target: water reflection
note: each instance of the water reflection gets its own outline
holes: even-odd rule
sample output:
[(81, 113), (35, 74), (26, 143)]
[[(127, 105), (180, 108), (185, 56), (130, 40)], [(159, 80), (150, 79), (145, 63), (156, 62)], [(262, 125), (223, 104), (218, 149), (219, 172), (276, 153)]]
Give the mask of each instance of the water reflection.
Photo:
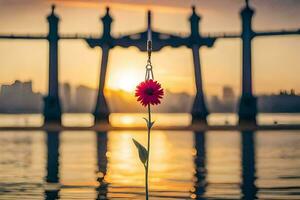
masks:
[[(232, 131), (216, 132), (164, 131), (153, 131), (152, 139), (151, 170), (150, 176), (151, 184), (151, 199), (246, 199), (300, 199), (299, 193), (300, 139), (299, 131), (257, 132), (246, 131), (242, 132)], [(20, 195), (25, 199), (44, 199), (49, 200), (62, 199), (144, 199), (144, 170), (138, 159), (137, 151), (132, 143), (132, 137), (145, 144), (146, 135), (143, 131), (84, 132), (79, 132), (26, 132), (22, 133), (6, 132), (0, 132), (0, 199), (20, 199)]]
[(59, 199), (59, 194), (58, 196), (59, 190), (45, 190), (45, 200), (55, 200)]
[(241, 142), (242, 154), (241, 152), (242, 160), (242, 182), (241, 187), (242, 195), (242, 199), (249, 200), (257, 199), (257, 188), (255, 184), (256, 177), (255, 156), (255, 133), (251, 131), (243, 131), (245, 132), (241, 132)]
[[(256, 177), (255, 172), (255, 132), (246, 131), (241, 133), (241, 154), (242, 176), (241, 191), (242, 195), (242, 199), (248, 200), (253, 199), (257, 199), (256, 195), (257, 191), (255, 184)], [(60, 185), (59, 173), (60, 139), (60, 132), (47, 132), (46, 142), (47, 146), (47, 171), (45, 179), (47, 183), (45, 187), (45, 199), (50, 200), (59, 199)], [(205, 194), (208, 186), (207, 179), (206, 143), (205, 132), (196, 132), (194, 134), (194, 165), (195, 169), (194, 180), (194, 187), (192, 190), (191, 198), (202, 200), (206, 199)], [(95, 198), (98, 200), (104, 199), (108, 199), (108, 189), (109, 185), (106, 180), (108, 160), (107, 154), (108, 148), (108, 132), (97, 132), (96, 135), (97, 167), (96, 176), (98, 184), (96, 188), (97, 194)]]
[(198, 131), (194, 132), (194, 141), (195, 149), (196, 154), (194, 158), (195, 168), (195, 179), (194, 192), (191, 197), (195, 199), (206, 199), (202, 196), (204, 196), (206, 189), (207, 185), (206, 176), (207, 171), (206, 168), (206, 153), (205, 136), (205, 132), (196, 132)]
[(60, 142), (59, 138), (60, 136), (59, 132), (51, 131), (50, 131), (46, 133), (47, 137), (46, 139), (47, 149), (47, 170), (45, 180), (46, 178), (45, 195), (45, 199), (48, 200), (52, 200), (59, 199), (59, 185), (58, 187), (59, 179), (59, 150)]
[(107, 155), (107, 140), (108, 140), (107, 136), (107, 132), (98, 132), (96, 133), (97, 139), (97, 164), (98, 168), (97, 175), (97, 180), (99, 183), (99, 185), (96, 190), (97, 190), (97, 200), (100, 200), (107, 199), (108, 184), (105, 180), (107, 171), (107, 162), (108, 164)]

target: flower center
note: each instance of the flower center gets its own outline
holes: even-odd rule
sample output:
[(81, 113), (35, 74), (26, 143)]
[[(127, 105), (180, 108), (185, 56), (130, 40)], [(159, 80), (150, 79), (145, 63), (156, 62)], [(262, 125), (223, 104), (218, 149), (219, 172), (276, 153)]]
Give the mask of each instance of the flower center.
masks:
[(150, 96), (153, 95), (154, 91), (153, 88), (147, 88), (145, 91), (146, 94)]

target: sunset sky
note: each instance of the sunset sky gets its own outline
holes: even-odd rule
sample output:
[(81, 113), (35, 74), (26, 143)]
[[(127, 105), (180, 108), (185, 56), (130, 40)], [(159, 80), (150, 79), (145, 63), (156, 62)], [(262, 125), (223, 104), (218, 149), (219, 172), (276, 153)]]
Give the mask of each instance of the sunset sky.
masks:
[[(46, 34), (48, 29), (46, 17), (50, 12), (50, 5), (55, 2), (57, 6), (56, 12), (60, 18), (60, 33), (71, 33), (100, 34), (102, 29), (99, 19), (104, 14), (106, 5), (111, 6), (111, 14), (114, 19), (112, 30), (114, 34), (138, 32), (146, 28), (146, 11), (150, 8), (153, 12), (153, 25), (154, 29), (172, 33), (190, 33), (188, 18), (191, 13), (190, 5), (196, 4), (198, 13), (202, 16), (200, 27), (202, 33), (241, 32), (241, 22), (239, 13), (244, 4), (243, 0), (196, 0), (192, 1), (172, 0), (139, 0), (113, 0), (107, 1), (93, 0), (89, 1), (79, 0), (59, 0), (53, 1), (41, 0), (0, 0), (0, 33), (39, 33)], [(281, 36), (256, 38), (253, 42), (253, 54), (254, 90), (256, 94), (277, 92), (281, 89), (289, 89), (293, 88), (300, 94), (300, 55), (300, 40), (299, 36)], [(48, 79), (48, 45), (46, 41), (0, 40), (0, 84), (8, 84), (17, 79), (22, 80), (33, 80), (35, 91), (46, 92)], [(204, 89), (208, 95), (219, 95), (224, 85), (232, 86), (236, 93), (240, 93), (241, 73), (241, 39), (219, 39), (212, 48), (204, 48), (200, 49)], [(59, 41), (59, 62), (60, 82), (68, 82), (74, 85), (86, 85), (96, 89), (98, 83), (101, 49), (90, 49), (84, 40)], [(185, 91), (194, 94), (194, 71), (191, 51), (185, 47), (174, 49), (167, 47), (161, 51), (153, 54), (153, 61), (155, 78), (161, 81), (165, 88), (175, 92)], [(300, 29), (300, 0), (254, 0), (249, 3), (256, 11), (253, 24), (254, 30), (267, 30)], [(146, 61), (146, 54), (140, 52), (133, 47), (127, 49), (116, 47), (110, 53), (106, 86), (109, 88), (130, 90), (134, 89), (135, 85), (144, 78), (144, 68)]]

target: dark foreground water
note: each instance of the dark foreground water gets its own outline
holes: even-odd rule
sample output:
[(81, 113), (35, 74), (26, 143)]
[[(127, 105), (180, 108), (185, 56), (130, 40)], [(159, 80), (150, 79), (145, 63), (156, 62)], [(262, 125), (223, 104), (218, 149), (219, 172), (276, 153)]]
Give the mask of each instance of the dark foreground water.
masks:
[[(151, 199), (263, 199), (300, 199), (300, 131), (215, 132), (152, 131), (152, 137), (150, 181)], [(146, 132), (122, 131), (115, 132), (110, 132), (6, 132), (0, 132), (0, 199), (6, 200), (15, 199), (143, 199), (144, 171), (138, 159), (137, 151), (132, 143), (132, 137), (145, 144)]]

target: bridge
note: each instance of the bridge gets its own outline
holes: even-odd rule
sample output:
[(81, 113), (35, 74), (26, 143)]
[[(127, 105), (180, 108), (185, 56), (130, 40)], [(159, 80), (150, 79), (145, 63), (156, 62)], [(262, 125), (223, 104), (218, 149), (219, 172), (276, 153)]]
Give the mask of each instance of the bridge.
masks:
[[(253, 8), (249, 5), (249, 1), (245, 0), (245, 5), (240, 12), (242, 29), (241, 33), (212, 33), (208, 35), (201, 35), (199, 28), (201, 17), (197, 14), (194, 5), (192, 8), (192, 13), (189, 19), (190, 25), (190, 34), (187, 36), (181, 36), (174, 34), (158, 32), (152, 29), (151, 24), (151, 11), (148, 12), (148, 27), (152, 32), (152, 50), (156, 52), (167, 46), (175, 48), (183, 46), (191, 49), (193, 55), (194, 71), (196, 89), (196, 93), (191, 113), (193, 123), (207, 124), (207, 117), (209, 113), (205, 101), (205, 95), (203, 91), (201, 68), (201, 58), (199, 53), (199, 49), (204, 46), (211, 48), (217, 39), (241, 38), (242, 42), (242, 94), (240, 98), (238, 111), (240, 124), (246, 122), (256, 124), (257, 106), (256, 98), (253, 94), (252, 85), (252, 40), (256, 37), (264, 37), (280, 35), (300, 35), (300, 28), (296, 30), (265, 31), (261, 32), (255, 32), (252, 28), (252, 19), (255, 12)], [(47, 18), (49, 26), (49, 31), (47, 35), (39, 34), (29, 34), (31, 35), (21, 34), (17, 35), (13, 34), (0, 34), (0, 39), (45, 40), (49, 42), (49, 75), (48, 94), (44, 99), (44, 119), (45, 123), (61, 123), (61, 117), (62, 113), (58, 89), (58, 41), (63, 40), (74, 39), (85, 40), (91, 48), (100, 47), (102, 50), (100, 75), (96, 105), (94, 110), (95, 124), (105, 122), (109, 122), (109, 116), (110, 112), (103, 92), (105, 86), (106, 72), (110, 50), (117, 46), (124, 47), (136, 46), (142, 52), (147, 51), (147, 30), (141, 32), (115, 37), (111, 35), (111, 25), (113, 20), (109, 12), (109, 8), (106, 9), (106, 13), (101, 19), (103, 26), (103, 31), (101, 36), (97, 36), (77, 34), (59, 35), (59, 18), (55, 12), (55, 7), (53, 4), (51, 13)]]

